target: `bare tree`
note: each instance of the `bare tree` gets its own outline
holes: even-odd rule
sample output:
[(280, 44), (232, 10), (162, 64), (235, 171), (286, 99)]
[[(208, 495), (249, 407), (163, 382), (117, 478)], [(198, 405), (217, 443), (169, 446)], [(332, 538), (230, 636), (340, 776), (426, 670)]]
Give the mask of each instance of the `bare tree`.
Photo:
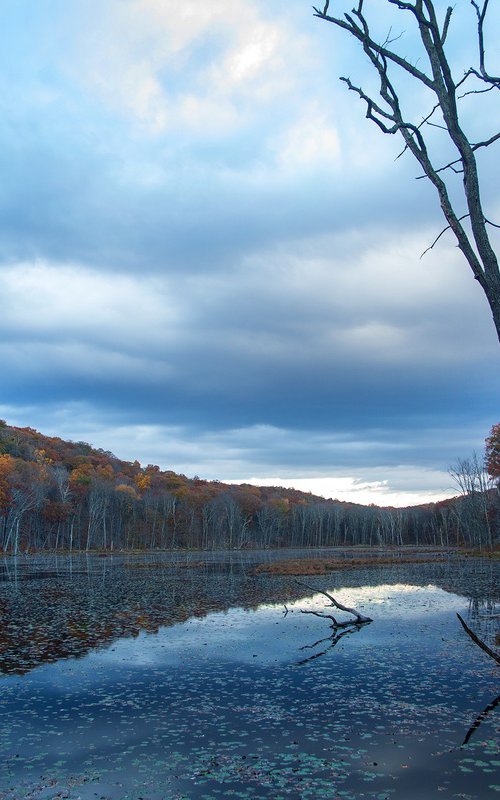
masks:
[(490, 520), (491, 500), (490, 496), (492, 484), (483, 460), (482, 461), (474, 452), (471, 458), (463, 459), (458, 459), (456, 465), (449, 467), (449, 473), (459, 488), (465, 503), (464, 514), (471, 543), (477, 544), (480, 550), (485, 539), (489, 549), (493, 549), (493, 533)]
[[(371, 7), (376, 15), (381, 6), (370, 0), (358, 0), (357, 6), (348, 13), (338, 16), (329, 15), (330, 0), (326, 0), (323, 9), (314, 8), (315, 15), (347, 32), (359, 42), (376, 75), (379, 95), (377, 101), (347, 76), (340, 79), (367, 104), (366, 117), (374, 122), (385, 134), (401, 134), (404, 141), (404, 151), (409, 150), (420, 164), (424, 175), (435, 187), (447, 225), (428, 249), (432, 249), (444, 232), (451, 229), (459, 247), (488, 300), (500, 341), (500, 276), (498, 260), (490, 238), (490, 226), (500, 227), (487, 219), (483, 210), (476, 157), (477, 151), (489, 147), (500, 139), (500, 131), (488, 131), (480, 141), (474, 141), (465, 133), (459, 101), (465, 98), (486, 101), (484, 95), (500, 88), (500, 78), (489, 72), (486, 63), (485, 26), (489, 0), (471, 0), (471, 14), (477, 39), (477, 64), (466, 68), (459, 77), (454, 77), (447, 49), (447, 39), (454, 10), (450, 5), (439, 22), (434, 0), (387, 0), (387, 4), (394, 6), (412, 19), (419, 51), (425, 59), (421, 67), (419, 58), (414, 62), (397, 52), (396, 43), (402, 40), (401, 35), (393, 35), (392, 28), (380, 42), (372, 32), (374, 23), (368, 17), (364, 7)], [(402, 110), (402, 101), (411, 108), (417, 95), (417, 90), (429, 95), (428, 109), (423, 118), (414, 120), (408, 112)], [(452, 153), (444, 164), (431, 151), (432, 136), (438, 132), (444, 135)], [(455, 184), (457, 174), (463, 176), (458, 194)], [(400, 77), (405, 77), (405, 88), (400, 88)], [(413, 83), (414, 90), (408, 88), (407, 78)]]

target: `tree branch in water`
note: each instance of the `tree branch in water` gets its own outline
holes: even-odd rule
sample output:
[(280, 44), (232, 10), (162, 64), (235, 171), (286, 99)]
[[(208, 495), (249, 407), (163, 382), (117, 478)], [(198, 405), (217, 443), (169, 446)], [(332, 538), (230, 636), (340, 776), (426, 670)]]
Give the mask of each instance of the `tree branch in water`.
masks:
[(492, 650), (470, 629), (461, 616), (457, 612), (457, 616), (460, 622), (471, 639), (482, 649), (500, 665), (500, 656)]
[(356, 623), (351, 620), (343, 622), (339, 622), (332, 615), (321, 612), (310, 610), (300, 610), (304, 613), (307, 613), (332, 620), (332, 627), (347, 627), (355, 624), (365, 624), (374, 621), (370, 618), (363, 615), (355, 609), (345, 606), (337, 601), (332, 595), (325, 591), (320, 589), (317, 589), (301, 581), (296, 581), (297, 584), (301, 585), (315, 593), (320, 593), (327, 597), (330, 601), (330, 607), (336, 608), (342, 611), (352, 614), (356, 618)]

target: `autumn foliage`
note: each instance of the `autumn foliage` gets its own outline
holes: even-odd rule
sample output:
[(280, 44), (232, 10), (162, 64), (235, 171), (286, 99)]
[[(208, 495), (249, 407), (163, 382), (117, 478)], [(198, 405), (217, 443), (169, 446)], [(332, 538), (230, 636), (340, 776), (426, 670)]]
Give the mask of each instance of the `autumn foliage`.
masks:
[(13, 472), (14, 466), (14, 461), (9, 455), (0, 455), (0, 514), (7, 514), (11, 501), (11, 495), (9, 477)]
[(485, 453), (486, 463), (486, 467), (490, 476), (495, 479), (500, 479), (500, 422), (492, 427), (489, 437), (486, 440), (486, 449)]
[[(480, 547), (483, 535), (480, 528), (474, 528), (467, 516), (464, 500), (459, 498), (410, 508), (381, 508), (329, 500), (296, 490), (277, 487), (236, 486), (184, 475), (150, 464), (143, 468), (139, 462), (123, 461), (110, 452), (94, 448), (86, 442), (73, 442), (46, 436), (32, 428), (19, 428), (0, 422), (0, 550), (7, 552), (51, 550), (83, 550), (199, 548), (203, 549), (261, 547), (388, 546), (397, 547), (405, 544)], [(487, 443), (488, 468), (495, 477), (500, 476), (500, 425), (494, 427)], [(500, 516), (493, 506), (488, 517), (491, 527)]]

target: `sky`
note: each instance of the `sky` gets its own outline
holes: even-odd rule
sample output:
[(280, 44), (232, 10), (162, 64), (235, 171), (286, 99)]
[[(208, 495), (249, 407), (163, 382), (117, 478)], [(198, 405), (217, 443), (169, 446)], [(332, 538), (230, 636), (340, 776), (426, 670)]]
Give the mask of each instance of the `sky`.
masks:
[[(436, 199), (408, 154), (398, 159), (402, 144), (366, 120), (363, 104), (337, 77), (346, 74), (369, 90), (372, 78), (356, 46), (334, 27), (314, 17), (307, 0), (182, 0), (3, 0), (0, 9), (0, 414), (7, 422), (113, 451), (119, 457), (209, 479), (291, 486), (349, 501), (402, 506), (457, 494), (447, 469), (458, 459), (482, 451), (485, 437), (499, 418), (499, 349), (488, 305), (449, 234), (421, 257), (444, 226)], [(473, 57), (474, 17), (469, 3), (459, 0), (448, 38), (451, 58), (460, 76)], [(494, 134), (496, 112), (490, 97), (468, 96), (464, 101), (464, 126), (473, 140)], [(393, 24), (398, 48), (420, 64), (407, 15), (373, 0), (382, 39)], [(500, 220), (498, 149), (479, 152), (484, 204), (490, 219)], [(420, 122), (430, 101), (418, 88), (402, 84), (406, 105)], [(428, 130), (437, 159), (446, 157), (445, 139), (438, 128)]]

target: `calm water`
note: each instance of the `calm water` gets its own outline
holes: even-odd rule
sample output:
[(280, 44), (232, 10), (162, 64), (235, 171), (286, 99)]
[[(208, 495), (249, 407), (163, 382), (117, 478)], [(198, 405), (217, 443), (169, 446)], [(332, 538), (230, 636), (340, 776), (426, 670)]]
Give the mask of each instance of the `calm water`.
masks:
[(499, 667), (468, 639), (455, 617), (457, 611), (493, 646), (498, 622), (498, 566), (477, 561), (375, 567), (304, 580), (312, 586), (331, 590), (339, 601), (356, 607), (375, 621), (334, 638), (328, 620), (301, 613), (302, 609), (324, 611), (326, 598), (286, 578), (252, 575), (253, 564), (287, 554), (219, 554), (150, 558), (6, 560), (0, 573), (0, 666), (1, 672), (0, 799), (169, 800), (184, 798), (270, 798), (408, 800), (427, 798), (500, 798), (499, 705)]

